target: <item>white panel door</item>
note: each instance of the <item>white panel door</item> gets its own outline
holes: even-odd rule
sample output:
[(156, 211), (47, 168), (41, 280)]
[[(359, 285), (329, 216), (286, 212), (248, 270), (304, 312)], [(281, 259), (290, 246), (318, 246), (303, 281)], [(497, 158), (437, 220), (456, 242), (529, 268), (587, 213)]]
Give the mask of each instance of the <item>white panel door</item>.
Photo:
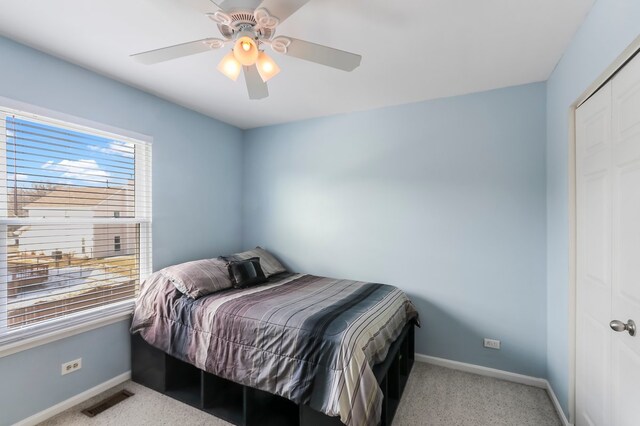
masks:
[(576, 424), (600, 426), (640, 426), (640, 329), (633, 335), (633, 322), (640, 324), (640, 56), (628, 63), (610, 82), (576, 110), (577, 258), (576, 376)]
[[(640, 325), (640, 57), (637, 57), (623, 68), (612, 81), (612, 216), (613, 233), (612, 260), (612, 318), (625, 323), (631, 319)], [(640, 337), (637, 330), (634, 337), (626, 331), (613, 333), (612, 350), (612, 425), (623, 426), (640, 426)]]
[(611, 426), (611, 399), (610, 395), (611, 357), (610, 351), (612, 335), (609, 325), (611, 318), (611, 169), (611, 85), (607, 84), (594, 95), (576, 111), (577, 235), (577, 276), (576, 385), (576, 412), (578, 425)]

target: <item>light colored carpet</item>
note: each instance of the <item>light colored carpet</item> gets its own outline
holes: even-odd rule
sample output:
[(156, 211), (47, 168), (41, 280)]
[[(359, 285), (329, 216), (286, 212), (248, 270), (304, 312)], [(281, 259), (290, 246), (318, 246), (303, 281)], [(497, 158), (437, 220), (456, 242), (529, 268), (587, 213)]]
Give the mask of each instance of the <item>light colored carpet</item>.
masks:
[[(498, 426), (502, 425), (509, 426), (556, 426), (561, 424), (545, 390), (421, 363), (415, 363), (394, 422), (394, 426), (406, 425), (425, 426)], [(229, 423), (132, 382), (126, 382), (47, 421), (43, 425), (55, 426), (94, 425), (106, 426), (125, 425), (206, 425), (223, 426)], [(124, 387), (136, 394), (93, 418), (86, 417), (80, 411)]]
[(422, 363), (415, 363), (394, 420), (394, 425), (437, 426), (451, 425), (460, 426), (561, 426), (560, 421), (546, 391), (542, 389)]

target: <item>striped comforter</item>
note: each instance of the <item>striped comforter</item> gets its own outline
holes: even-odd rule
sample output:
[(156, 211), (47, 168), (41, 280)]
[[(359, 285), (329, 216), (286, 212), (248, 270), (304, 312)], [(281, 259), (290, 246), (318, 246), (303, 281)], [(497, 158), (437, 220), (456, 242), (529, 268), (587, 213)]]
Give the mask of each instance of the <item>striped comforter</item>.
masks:
[(286, 273), (271, 278), (269, 282), (261, 286), (215, 293), (195, 300), (185, 297), (162, 275), (156, 273), (145, 282), (136, 304), (131, 332), (138, 332), (149, 343), (173, 356), (223, 378), (282, 396), (299, 404), (306, 404), (330, 416), (338, 416), (346, 425), (375, 425), (380, 421), (382, 396), (371, 367), (385, 358), (389, 347), (409, 321), (417, 321), (417, 312), (405, 293), (393, 286)]

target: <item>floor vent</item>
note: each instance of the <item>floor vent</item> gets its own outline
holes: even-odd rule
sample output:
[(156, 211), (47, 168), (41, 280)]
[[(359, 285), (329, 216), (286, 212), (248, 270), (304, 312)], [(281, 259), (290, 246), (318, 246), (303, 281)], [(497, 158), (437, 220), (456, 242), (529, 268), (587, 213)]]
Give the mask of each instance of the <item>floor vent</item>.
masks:
[(82, 413), (89, 417), (93, 417), (112, 407), (130, 397), (135, 394), (127, 390), (121, 390), (115, 394), (96, 404), (82, 411)]

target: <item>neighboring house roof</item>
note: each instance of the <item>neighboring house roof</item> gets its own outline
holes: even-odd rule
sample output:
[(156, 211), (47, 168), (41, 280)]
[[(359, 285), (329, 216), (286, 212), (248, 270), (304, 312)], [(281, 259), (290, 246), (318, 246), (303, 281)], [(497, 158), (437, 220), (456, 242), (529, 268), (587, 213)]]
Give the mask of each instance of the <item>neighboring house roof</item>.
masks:
[(100, 204), (106, 200), (118, 194), (122, 194), (121, 202), (125, 203), (128, 195), (126, 192), (134, 193), (131, 189), (127, 190), (122, 187), (113, 188), (99, 187), (65, 187), (55, 187), (41, 197), (25, 206), (25, 210), (48, 208), (71, 208), (76, 207), (80, 208), (87, 207), (92, 208)]

